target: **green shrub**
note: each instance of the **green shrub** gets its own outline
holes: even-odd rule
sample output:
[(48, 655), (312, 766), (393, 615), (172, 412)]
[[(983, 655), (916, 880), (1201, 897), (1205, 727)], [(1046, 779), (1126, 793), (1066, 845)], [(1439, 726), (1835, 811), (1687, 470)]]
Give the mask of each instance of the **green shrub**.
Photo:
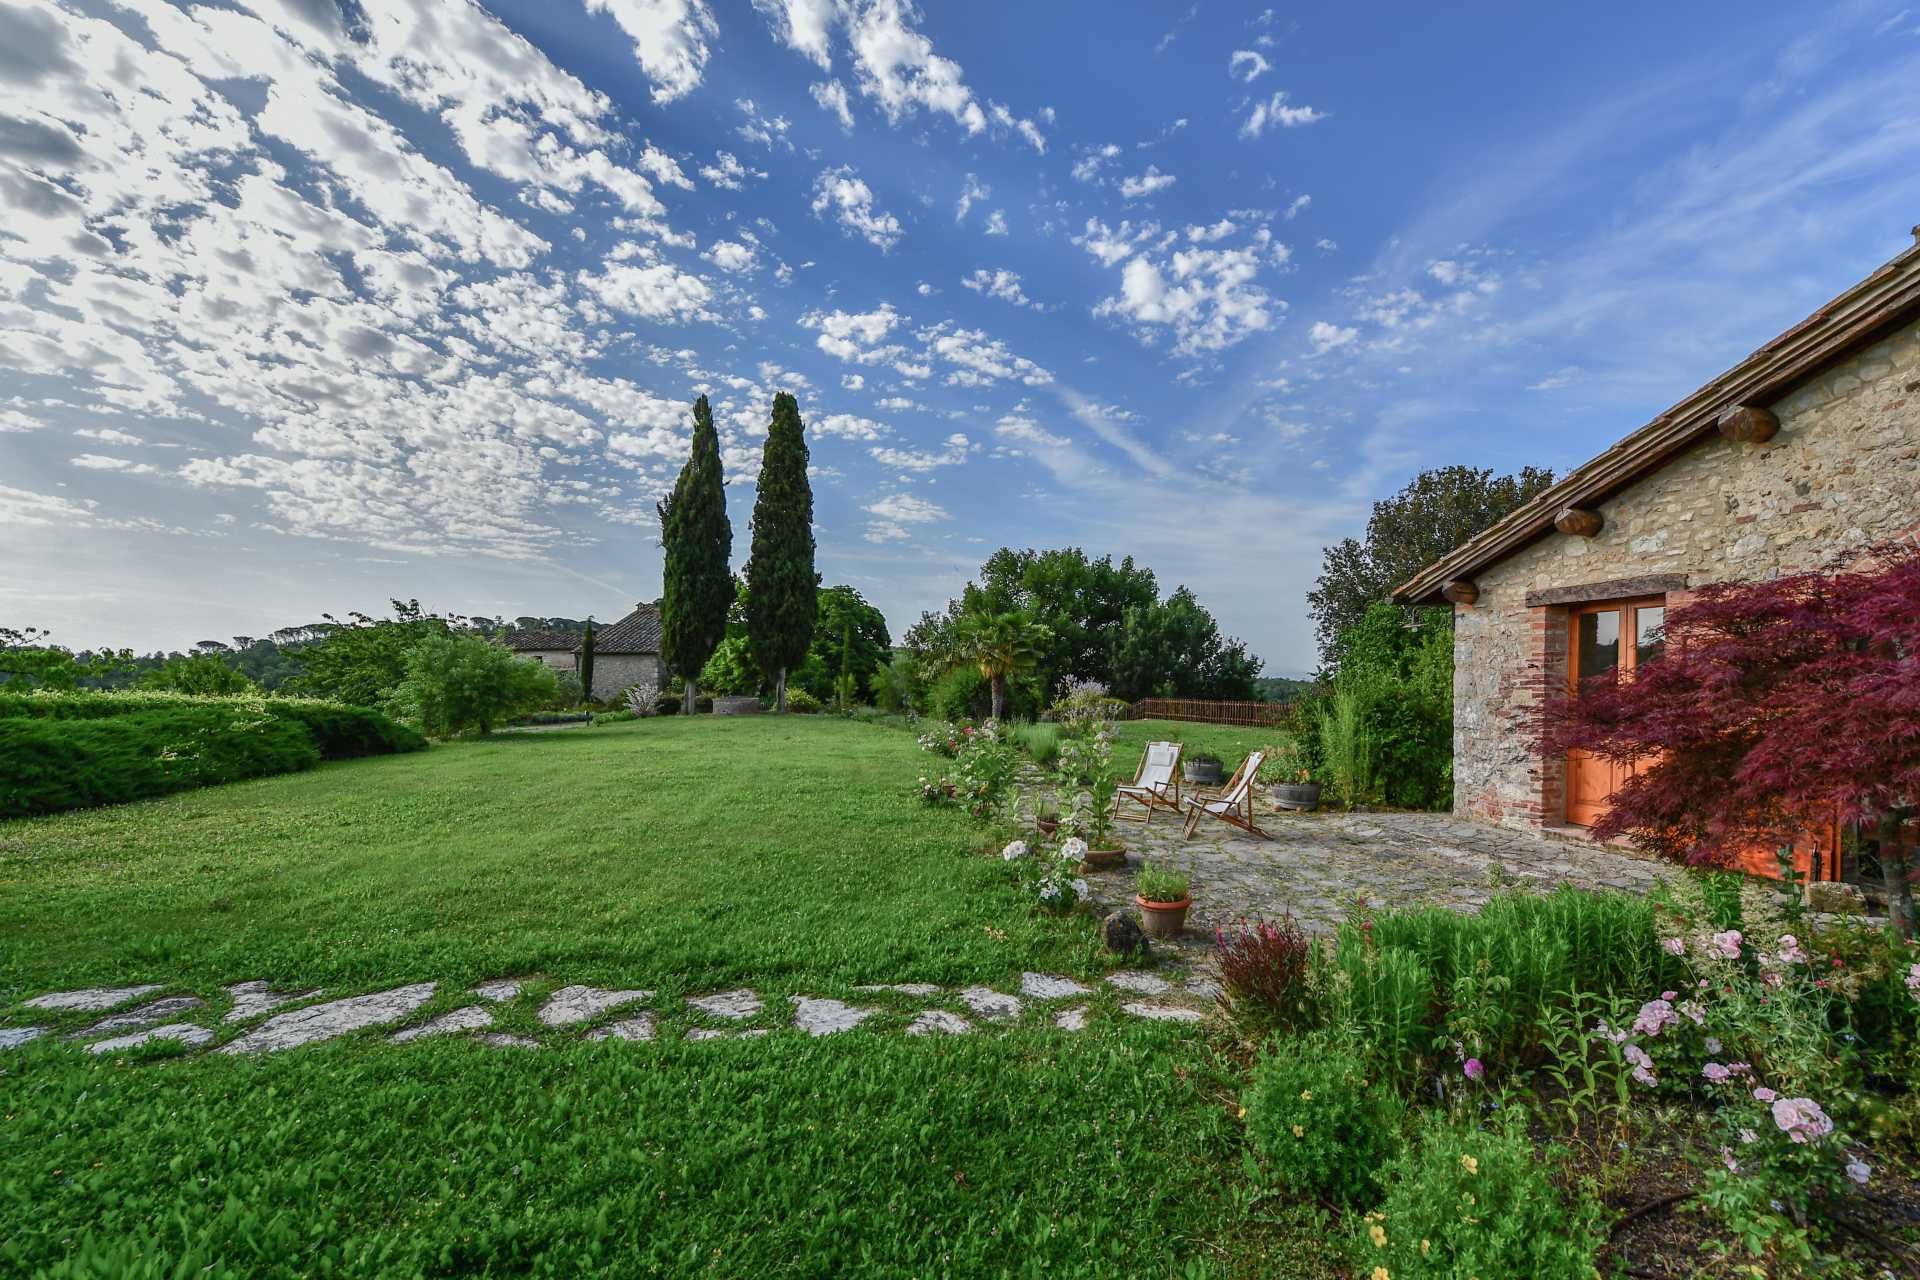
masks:
[(1398, 1152), (1403, 1105), (1391, 1086), (1370, 1076), (1368, 1062), (1350, 1043), (1322, 1032), (1276, 1040), (1255, 1065), (1244, 1103), (1249, 1136), (1271, 1172), (1287, 1190), (1306, 1197), (1326, 1197), (1345, 1204), (1363, 1203), (1375, 1191), (1380, 1170)]
[(1352, 1244), (1358, 1275), (1457, 1280), (1525, 1277), (1529, 1280), (1591, 1280), (1601, 1239), (1595, 1212), (1589, 1205), (1569, 1206), (1535, 1160), (1532, 1142), (1519, 1122), (1497, 1130), (1454, 1127), (1436, 1119), (1426, 1125), (1417, 1143), (1386, 1168), (1387, 1196), (1379, 1209), (1360, 1218)]
[(1399, 946), (1379, 946), (1360, 940), (1358, 927), (1343, 924), (1334, 959), (1333, 989), (1337, 1022), (1359, 1037), (1374, 1056), (1376, 1069), (1401, 1083), (1408, 1083), (1417, 1074), (1434, 1039), (1433, 1017), (1436, 1003), (1431, 972), (1412, 949)]
[(56, 720), (98, 719), (175, 710), (211, 710), (224, 713), (241, 707), (278, 719), (296, 722), (306, 729), (325, 761), (422, 750), (427, 746), (425, 737), (376, 710), (317, 699), (273, 697), (247, 699), (183, 694), (172, 691), (112, 691), (0, 693), (0, 719), (19, 717)]
[(381, 713), (369, 709), (315, 700), (269, 699), (263, 704), (270, 715), (299, 723), (307, 730), (324, 760), (337, 760), (422, 750), (428, 743), (421, 734)]
[(819, 699), (805, 690), (789, 687), (786, 697), (786, 705), (788, 712), (802, 714), (819, 714), (823, 709), (823, 705)]
[(202, 786), (310, 768), (322, 759), (310, 733), (300, 723), (266, 714), (257, 701), (225, 699), (225, 707), (183, 706), (94, 719), (0, 718), (0, 818), (124, 802)]
[(431, 736), (448, 737), (472, 731), (482, 734), (521, 715), (553, 703), (557, 689), (554, 672), (537, 660), (521, 658), (489, 639), (465, 633), (441, 633), (423, 636), (402, 654), (403, 676), (389, 699), (393, 711)]
[(987, 680), (970, 664), (946, 670), (934, 683), (929, 694), (930, 709), (933, 717), (955, 723), (985, 717), (991, 710), (991, 690)]
[(597, 713), (593, 718), (593, 724), (598, 725), (622, 723), (635, 720), (639, 718), (634, 711), (625, 709)]

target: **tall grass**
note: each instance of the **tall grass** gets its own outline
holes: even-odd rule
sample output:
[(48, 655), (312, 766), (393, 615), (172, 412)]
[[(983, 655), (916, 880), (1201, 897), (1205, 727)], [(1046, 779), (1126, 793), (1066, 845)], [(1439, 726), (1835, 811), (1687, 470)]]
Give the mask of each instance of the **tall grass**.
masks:
[(1012, 738), (1035, 762), (1043, 767), (1051, 767), (1058, 757), (1061, 739), (1061, 727), (1054, 723), (1021, 723), (1012, 728)]
[(1352, 685), (1340, 682), (1318, 709), (1318, 728), (1323, 754), (1327, 785), (1340, 807), (1348, 808), (1371, 801), (1376, 793), (1372, 746), (1366, 725), (1364, 699)]

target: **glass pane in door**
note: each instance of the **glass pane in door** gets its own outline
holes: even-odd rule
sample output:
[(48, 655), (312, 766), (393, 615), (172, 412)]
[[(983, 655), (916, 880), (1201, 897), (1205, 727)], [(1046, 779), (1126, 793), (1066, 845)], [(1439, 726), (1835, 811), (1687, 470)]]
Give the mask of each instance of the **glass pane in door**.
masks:
[(1635, 623), (1635, 666), (1641, 665), (1657, 659), (1664, 650), (1664, 606), (1641, 606), (1634, 611)]
[(1579, 615), (1577, 633), (1578, 638), (1577, 675), (1581, 680), (1617, 670), (1620, 659), (1620, 641), (1621, 615), (1619, 610), (1606, 610)]

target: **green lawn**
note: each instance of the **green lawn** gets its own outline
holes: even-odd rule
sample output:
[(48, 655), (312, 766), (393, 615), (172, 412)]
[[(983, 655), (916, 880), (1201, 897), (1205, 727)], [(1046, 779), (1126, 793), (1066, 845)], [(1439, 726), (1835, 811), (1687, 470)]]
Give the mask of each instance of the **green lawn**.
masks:
[[(533, 994), (571, 982), (655, 988), (664, 1034), (653, 1044), (588, 1043), (576, 1032), (544, 1032), (541, 1050), (501, 1050), (453, 1039), (390, 1047), (378, 1032), (260, 1058), (158, 1052), (96, 1058), (49, 1040), (0, 1054), (0, 1274), (101, 1275), (1186, 1275), (1263, 1273), (1259, 1241), (1311, 1238), (1264, 1224), (1240, 1184), (1234, 1068), (1194, 1031), (1110, 1015), (1069, 1036), (1032, 1011), (1014, 1028), (920, 1039), (899, 1034), (917, 1006), (903, 999), (860, 1029), (817, 1040), (789, 1030), (757, 1040), (694, 1044), (677, 1035), (679, 994), (747, 983), (778, 1005), (784, 993), (847, 997), (856, 983), (918, 981), (1014, 988), (1023, 968), (1098, 976), (1089, 924), (1034, 915), (962, 815), (919, 808), (907, 791), (924, 762), (910, 735), (827, 718), (656, 720), (455, 745), (107, 809), (0, 824), (0, 1011), (35, 993), (96, 983), (162, 982), (217, 998), (219, 984), (256, 977), (350, 993), (435, 978), (442, 992), (421, 1016), (462, 1005), (461, 988), (484, 977), (527, 976)], [(535, 1031), (529, 999), (503, 1013), (502, 1029)]]
[(1187, 755), (1206, 748), (1220, 756), (1226, 772), (1229, 776), (1248, 753), (1291, 735), (1281, 728), (1255, 728), (1149, 719), (1119, 722), (1115, 745), (1115, 759), (1131, 770), (1148, 741), (1179, 739), (1184, 744)]

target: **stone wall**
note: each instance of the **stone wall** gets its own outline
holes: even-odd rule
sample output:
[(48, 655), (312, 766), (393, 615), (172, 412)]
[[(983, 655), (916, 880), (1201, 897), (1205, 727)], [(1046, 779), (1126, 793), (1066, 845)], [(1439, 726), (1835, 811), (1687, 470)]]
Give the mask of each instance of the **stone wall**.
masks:
[(664, 679), (661, 663), (656, 655), (596, 653), (593, 666), (593, 687), (588, 696), (595, 701), (616, 698), (627, 688), (636, 684), (648, 689), (648, 698), (659, 691)]
[(522, 651), (518, 656), (534, 659), (556, 671), (577, 671), (577, 656), (571, 652), (554, 650), (552, 651)]
[[(1602, 505), (1605, 527), (1591, 540), (1550, 531), (1543, 539), (1473, 576), (1480, 592), (1476, 605), (1455, 607), (1455, 810), (1481, 820), (1517, 826), (1564, 822), (1564, 762), (1539, 760), (1521, 723), (1551, 682), (1565, 684), (1568, 617), (1566, 604), (1527, 604), (1529, 592), (1669, 574), (1668, 604), (1680, 604), (1689, 589), (1717, 581), (1760, 579), (1818, 567), (1873, 542), (1920, 536), (1920, 323), (1903, 328), (1772, 405), (1782, 428), (1766, 445), (1737, 444), (1711, 436)], [(1633, 589), (1618, 595), (1659, 595), (1659, 590)]]

